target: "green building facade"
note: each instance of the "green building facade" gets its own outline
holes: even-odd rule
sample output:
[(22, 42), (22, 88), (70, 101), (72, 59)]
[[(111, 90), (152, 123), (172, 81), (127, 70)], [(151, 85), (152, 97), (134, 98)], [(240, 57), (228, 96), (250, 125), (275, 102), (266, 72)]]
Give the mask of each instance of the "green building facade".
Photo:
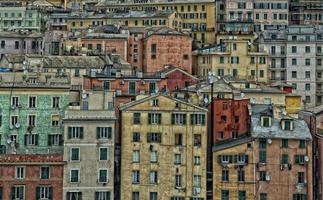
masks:
[(63, 127), (61, 121), (63, 114), (69, 103), (69, 86), (48, 86), (42, 87), (38, 86), (30, 87), (4, 87), (0, 86), (0, 117), (1, 153), (15, 153), (19, 154), (26, 153), (44, 154), (53, 153), (63, 153)]

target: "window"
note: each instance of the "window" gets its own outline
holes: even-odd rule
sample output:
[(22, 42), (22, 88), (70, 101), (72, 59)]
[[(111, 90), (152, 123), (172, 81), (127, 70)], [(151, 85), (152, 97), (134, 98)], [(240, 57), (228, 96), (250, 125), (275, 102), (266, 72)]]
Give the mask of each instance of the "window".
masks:
[(297, 65), (297, 60), (298, 59), (294, 58), (292, 60), (292, 65)]
[(96, 191), (95, 194), (95, 200), (110, 200), (110, 192), (106, 191)]
[(229, 190), (221, 190), (221, 200), (229, 200)]
[(161, 143), (161, 133), (155, 132), (148, 132), (147, 135), (147, 142), (150, 143)]
[(132, 183), (134, 184), (136, 184), (140, 183), (140, 171), (139, 170), (136, 170), (132, 171)]
[(108, 160), (108, 148), (102, 147), (99, 149), (99, 160), (102, 161)]
[(193, 140), (194, 144), (194, 147), (196, 147), (200, 148), (201, 146), (201, 135), (199, 134), (194, 134), (194, 142)]
[(310, 59), (305, 59), (305, 64), (306, 66), (310, 66), (311, 64)]
[(194, 156), (194, 165), (200, 165), (200, 156)]
[(176, 113), (172, 113), (172, 124), (181, 125), (185, 125), (186, 123), (186, 114)]
[(59, 115), (52, 115), (51, 123), (52, 127), (59, 127), (59, 122), (60, 118)]
[(71, 139), (82, 139), (83, 137), (84, 128), (82, 127), (68, 127), (68, 138)]
[(226, 170), (222, 170), (222, 181), (229, 181), (229, 170), (225, 169)]
[(40, 167), (40, 178), (43, 179), (49, 179), (50, 175), (50, 168), (46, 166), (42, 166), (44, 167)]
[(222, 55), (220, 58), (220, 64), (224, 64), (224, 57)]
[(158, 182), (158, 175), (157, 171), (151, 171), (150, 174), (150, 183), (153, 184), (157, 184)]
[(96, 48), (100, 53), (102, 49), (102, 45), (100, 44), (96, 44)]
[(4, 49), (6, 45), (5, 46), (5, 41), (3, 39), (1, 42), (1, 48)]
[(292, 78), (297, 78), (297, 72), (296, 71), (292, 71)]
[(80, 177), (78, 176), (80, 176), (80, 172), (79, 169), (71, 169), (70, 172), (70, 182), (72, 183), (76, 183), (80, 181)]
[(270, 127), (270, 117), (262, 117), (262, 126), (265, 127)]
[(92, 50), (93, 49), (93, 45), (92, 44), (88, 44), (88, 50)]
[(240, 191), (239, 189), (238, 194), (238, 200), (246, 200), (246, 191)]
[(48, 142), (49, 146), (59, 146), (63, 145), (63, 139), (62, 134), (50, 134), (48, 137)]
[(205, 115), (203, 114), (192, 114), (190, 115), (191, 119), (191, 124), (194, 125), (205, 125)]
[(67, 192), (67, 199), (65, 200), (82, 200), (82, 192)]
[(288, 164), (289, 163), (288, 154), (283, 154), (281, 159), (281, 163), (284, 164)]
[(29, 108), (35, 108), (36, 106), (36, 97), (32, 96), (32, 98), (30, 95), (29, 99), (29, 103), (27, 104), (29, 104)]
[(110, 90), (110, 82), (108, 81), (104, 81), (104, 82), (103, 86), (104, 90)]
[(140, 200), (140, 197), (139, 192), (132, 192), (132, 200)]
[(233, 57), (235, 56), (231, 57), (231, 64), (239, 64), (239, 57)]
[(293, 194), (293, 200), (306, 200), (307, 198), (307, 194), (301, 194), (297, 193), (299, 194)]
[(236, 51), (237, 49), (237, 44), (233, 43), (233, 51)]
[(150, 82), (149, 85), (149, 93), (152, 94), (159, 92), (157, 91), (159, 90), (156, 91), (157, 88), (156, 83), (157, 82)]
[(259, 180), (262, 181), (266, 181), (267, 173), (266, 171), (260, 171), (259, 174)]
[(161, 124), (161, 113), (148, 113), (148, 124)]
[(310, 84), (308, 83), (305, 84), (305, 89), (306, 91), (310, 91), (311, 89), (310, 88)]
[(299, 140), (299, 148), (305, 148), (306, 142), (305, 140)]
[(59, 100), (60, 102), (60, 97), (53, 97), (52, 102), (52, 107), (55, 108), (59, 108), (60, 107)]
[(48, 186), (43, 186), (39, 187), (36, 187), (36, 196), (37, 200), (39, 199), (42, 200), (52, 199), (52, 195), (53, 191), (52, 192), (52, 187)]
[(150, 195), (149, 200), (158, 200), (158, 193), (156, 192), (150, 192)]
[(97, 134), (97, 139), (111, 139), (112, 137), (112, 127), (98, 127), (96, 128)]
[(70, 160), (73, 161), (79, 161), (80, 159), (80, 149), (78, 148), (70, 148)]
[(282, 139), (282, 148), (288, 148), (288, 139)]
[(266, 64), (266, 57), (259, 57), (259, 64)]
[(175, 175), (175, 186), (177, 187), (181, 187), (182, 185), (182, 175)]
[(128, 90), (129, 94), (133, 94), (131, 95), (136, 94), (136, 82), (129, 82), (129, 89), (128, 87), (129, 91)]
[(12, 189), (11, 193), (12, 199), (17, 200), (15, 199), (20, 200), (24, 200), (25, 198), (25, 190), (24, 186), (13, 186)]
[(302, 184), (305, 183), (305, 173), (303, 172), (298, 172), (297, 181), (298, 184)]
[(260, 193), (260, 197), (259, 195), (260, 199), (258, 200), (267, 200), (267, 194), (265, 193)]
[(178, 133), (176, 134), (175, 135), (175, 144), (176, 146), (180, 146), (183, 145), (183, 134)]
[(133, 132), (133, 142), (140, 142), (140, 133), (138, 132)]
[(264, 76), (264, 70), (261, 70), (259, 71), (260, 73), (259, 72), (260, 76), (259, 74), (260, 78), (263, 78)]
[(306, 71), (305, 74), (305, 78), (310, 78), (310, 71)]
[(75, 69), (74, 72), (74, 77), (80, 77), (80, 70), (79, 69)]
[(15, 178), (18, 179), (24, 179), (25, 177), (25, 167), (24, 167), (19, 166), (15, 168)]
[(200, 188), (201, 186), (201, 176), (199, 175), (194, 175), (193, 178), (193, 187), (197, 187)]
[(311, 96), (305, 96), (305, 103), (310, 103), (311, 101)]
[(181, 163), (181, 154), (175, 154), (174, 161), (175, 166), (176, 165), (180, 165)]
[(104, 183), (108, 182), (108, 170), (106, 169), (99, 169), (99, 178), (98, 182), (100, 183)]
[(304, 164), (305, 162), (305, 156), (303, 155), (295, 155), (295, 164)]
[(11, 107), (18, 107), (19, 105), (19, 97), (11, 97)]
[(36, 116), (34, 115), (28, 115), (28, 126), (33, 127), (35, 127), (36, 123)]
[(259, 152), (259, 162), (262, 163), (266, 163), (266, 151), (262, 150), (260, 151)]
[(312, 52), (311, 51), (310, 46), (306, 46), (305, 48), (305, 52), (308, 53)]
[(255, 64), (255, 57), (251, 57), (250, 62), (250, 64)]
[(25, 146), (34, 146), (38, 145), (38, 134), (33, 134), (27, 133), (29, 134), (25, 134), (24, 139), (25, 139), (24, 144), (25, 142)]
[(140, 162), (140, 151), (138, 150), (134, 150), (133, 153), (132, 158), (132, 162), (136, 163)]
[(238, 178), (238, 182), (244, 182), (245, 180), (245, 174), (244, 170), (240, 169), (238, 171), (238, 176), (237, 174)]
[(296, 46), (292, 46), (292, 53), (297, 53), (297, 47)]
[(19, 41), (15, 41), (15, 49), (19, 49)]
[(157, 45), (155, 44), (151, 44), (151, 54), (156, 54), (157, 52)]
[(158, 156), (157, 151), (151, 151), (150, 156), (150, 162), (153, 163), (157, 163), (158, 161)]
[(271, 46), (271, 54), (274, 55), (276, 54), (276, 47), (275, 46)]
[(141, 113), (133, 113), (133, 124), (140, 124), (141, 122)]

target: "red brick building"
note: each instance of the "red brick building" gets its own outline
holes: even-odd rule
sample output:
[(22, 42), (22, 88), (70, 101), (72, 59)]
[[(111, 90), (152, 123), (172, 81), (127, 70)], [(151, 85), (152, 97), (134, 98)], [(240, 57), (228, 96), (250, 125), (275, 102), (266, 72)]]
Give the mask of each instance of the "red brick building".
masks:
[(192, 40), (189, 35), (179, 32), (169, 28), (162, 28), (152, 33), (145, 37), (144, 42), (144, 54), (143, 71), (149, 73), (158, 71), (163, 69), (167, 65), (171, 65), (182, 69), (192, 74)]
[(63, 184), (63, 170), (64, 164), (62, 155), (16, 155), (13, 154), (9, 155), (0, 155), (0, 195), (1, 193), (0, 199), (8, 200), (9, 199), (22, 199), (26, 200), (45, 199), (59, 200), (63, 198), (62, 194)]
[(143, 71), (143, 46), (143, 41), (145, 33), (144, 29), (142, 28), (129, 28), (130, 35), (129, 36), (129, 40), (128, 57), (128, 61), (131, 65), (135, 69), (139, 71)]
[[(214, 143), (217, 143), (226, 140), (234, 139), (245, 135), (249, 132), (250, 128), (250, 119), (248, 107), (249, 99), (233, 100), (235, 99), (223, 99), (217, 98), (213, 100), (214, 108), (214, 122), (213, 120), (214, 127), (213, 131), (214, 137)], [(211, 116), (211, 103), (208, 106), (210, 112), (209, 113)], [(211, 117), (208, 118), (211, 119)]]

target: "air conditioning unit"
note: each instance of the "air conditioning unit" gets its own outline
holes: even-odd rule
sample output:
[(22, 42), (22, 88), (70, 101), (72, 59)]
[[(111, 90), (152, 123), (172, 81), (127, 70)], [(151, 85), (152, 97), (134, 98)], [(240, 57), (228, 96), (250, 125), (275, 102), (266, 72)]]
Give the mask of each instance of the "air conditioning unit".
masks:
[(271, 179), (269, 175), (266, 175), (266, 181), (270, 181)]
[(200, 194), (201, 190), (201, 188), (197, 187), (193, 187), (193, 189), (192, 193), (194, 196)]
[(121, 90), (116, 90), (116, 95), (119, 96), (123, 93), (122, 92)]
[(140, 92), (141, 95), (144, 95), (145, 93), (144, 89), (143, 91), (142, 89)]
[(307, 156), (305, 156), (304, 159), (305, 162), (309, 162), (309, 157)]
[(122, 85), (126, 84), (125, 83), (124, 80), (121, 80), (120, 83)]

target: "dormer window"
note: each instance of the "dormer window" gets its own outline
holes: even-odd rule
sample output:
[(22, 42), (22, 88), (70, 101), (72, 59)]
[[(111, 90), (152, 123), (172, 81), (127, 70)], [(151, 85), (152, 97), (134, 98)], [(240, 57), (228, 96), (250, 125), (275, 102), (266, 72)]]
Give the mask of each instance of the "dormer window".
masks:
[(241, 155), (237, 155), (237, 163), (246, 163), (246, 156), (243, 154), (239, 154)]
[(271, 125), (271, 118), (268, 116), (262, 116), (261, 119), (261, 126), (264, 127), (270, 127)]
[(154, 99), (152, 102), (152, 104), (154, 107), (158, 107), (159, 105), (159, 100), (158, 99)]
[(293, 121), (291, 120), (282, 120), (281, 122), (281, 126), (282, 130), (293, 130)]
[(229, 163), (229, 156), (227, 155), (222, 155), (221, 158), (221, 163)]

